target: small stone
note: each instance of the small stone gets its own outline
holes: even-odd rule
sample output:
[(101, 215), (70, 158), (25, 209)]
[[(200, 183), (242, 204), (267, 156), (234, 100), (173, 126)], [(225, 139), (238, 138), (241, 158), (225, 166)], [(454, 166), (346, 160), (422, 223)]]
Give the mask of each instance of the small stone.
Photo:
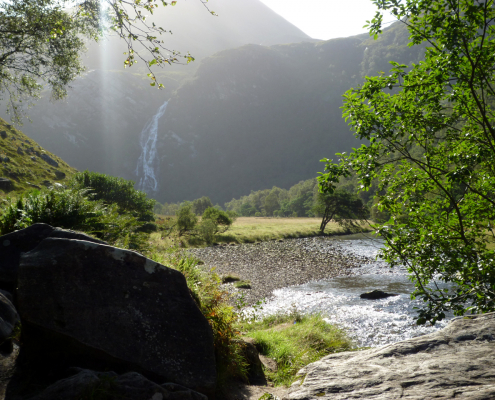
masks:
[(50, 165), (55, 166), (53, 167), (58, 167), (59, 165), (58, 163), (45, 153), (44, 152), (41, 156), (42, 159)]
[(65, 179), (66, 175), (65, 173), (57, 170), (56, 169), (55, 174), (56, 178), (59, 179)]

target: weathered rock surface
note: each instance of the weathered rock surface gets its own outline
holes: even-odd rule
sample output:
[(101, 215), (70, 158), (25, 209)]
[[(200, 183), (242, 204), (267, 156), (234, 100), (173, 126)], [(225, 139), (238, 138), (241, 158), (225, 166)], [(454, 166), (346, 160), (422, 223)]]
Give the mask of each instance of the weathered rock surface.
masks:
[(54, 160), (49, 156), (45, 153), (44, 153), (42, 154), (41, 155), (41, 159), (42, 159), (50, 165), (55, 166), (53, 167), (57, 167), (59, 166), (58, 162)]
[(292, 385), (288, 398), (293, 400), (314, 399), (368, 399), (372, 400), (407, 399), (421, 400), (426, 399), (450, 399), (454, 398), (484, 400), (495, 399), (495, 312), (486, 314), (455, 319), (447, 327), (440, 331), (378, 348), (359, 352), (347, 352), (328, 356), (303, 368), (298, 374), (300, 380)]
[(2, 293), (0, 293), (0, 343), (9, 337), (12, 333), (16, 324), (20, 321), (19, 316), (15, 308), (10, 300)]
[(59, 179), (65, 179), (66, 175), (64, 172), (56, 170), (55, 173), (56, 178)]
[(30, 226), (24, 229), (0, 236), (0, 283), (9, 286), (16, 285), (18, 267), (21, 253), (30, 251), (34, 248), (44, 239), (48, 237), (54, 237), (84, 240), (104, 244), (105, 242), (93, 238), (82, 233), (56, 228), (46, 224), (38, 223)]
[(54, 238), (47, 238), (31, 251), (22, 255), (19, 268), (17, 296), (18, 311), (23, 322), (24, 340), (26, 347), (43, 338), (38, 348), (62, 349), (71, 359), (80, 359), (76, 365), (86, 367), (84, 359), (97, 360), (112, 366), (116, 365), (122, 370), (139, 372), (153, 379), (177, 383), (211, 396), (216, 386), (215, 360), (211, 328), (190, 296), (184, 276), (179, 272), (156, 263), (134, 252), (85, 241)]
[(241, 344), (242, 348), (242, 353), (248, 365), (248, 382), (252, 385), (266, 385), (267, 381), (263, 371), (263, 365), (260, 359), (260, 356), (256, 347), (253, 339), (245, 337)]
[(47, 388), (40, 394), (30, 398), (29, 400), (71, 400), (83, 398), (103, 398), (110, 400), (207, 400), (206, 396), (177, 384), (172, 383), (168, 384), (159, 385), (147, 379), (143, 375), (133, 372), (119, 375), (114, 372), (97, 372), (85, 369), (80, 369), (77, 374), (57, 382)]
[(5, 190), (9, 190), (13, 187), (12, 182), (10, 179), (6, 178), (0, 178), (0, 189)]
[(386, 298), (394, 296), (398, 296), (398, 294), (391, 293), (387, 293), (380, 290), (372, 290), (374, 291), (367, 292), (360, 295), (360, 298), (373, 300)]

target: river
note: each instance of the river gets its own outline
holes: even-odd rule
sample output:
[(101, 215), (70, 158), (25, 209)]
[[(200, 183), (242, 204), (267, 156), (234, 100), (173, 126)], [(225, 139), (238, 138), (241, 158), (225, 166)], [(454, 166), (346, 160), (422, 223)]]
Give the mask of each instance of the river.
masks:
[[(437, 322), (435, 326), (416, 326), (414, 318), (416, 314), (414, 307), (420, 304), (419, 300), (410, 300), (410, 294), (414, 288), (405, 270), (400, 268), (391, 269), (382, 262), (376, 261), (363, 264), (354, 270), (354, 276), (343, 276), (275, 290), (272, 297), (264, 304), (262, 310), (257, 310), (257, 314), (261, 316), (295, 309), (301, 313), (322, 313), (328, 322), (335, 323), (344, 328), (360, 347), (373, 347), (391, 343), (432, 332), (445, 327), (452, 314), (443, 321)], [(338, 244), (345, 251), (356, 255), (375, 258), (383, 244), (382, 240), (362, 235), (355, 235), (319, 242), (321, 246)], [(360, 294), (376, 289), (399, 295), (379, 300), (366, 300), (360, 298)]]

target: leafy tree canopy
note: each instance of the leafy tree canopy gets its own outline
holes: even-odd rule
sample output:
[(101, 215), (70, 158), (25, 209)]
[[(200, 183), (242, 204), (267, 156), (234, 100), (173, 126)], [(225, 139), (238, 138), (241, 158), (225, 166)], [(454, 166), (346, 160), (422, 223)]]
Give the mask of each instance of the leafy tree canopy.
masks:
[[(378, 181), (377, 208), (391, 216), (388, 222), (376, 228), (388, 244), (381, 256), (392, 266), (402, 264), (407, 267), (416, 286), (413, 296), (422, 298), (425, 302), (418, 315), (417, 323), (441, 320), (451, 309), (456, 315), (495, 311), (495, 254), (487, 245), (487, 238), (494, 238), (495, 204), (495, 122), (494, 114), (495, 12), (493, 0), (374, 0), (380, 11), (369, 24), (371, 35), (381, 34), (383, 10), (388, 10), (409, 27), (411, 46), (427, 43), (425, 61), (408, 66), (392, 62), (393, 68), (389, 76), (368, 77), (362, 86), (347, 91), (344, 97), (344, 116), (360, 139), (366, 139), (367, 143), (349, 154), (339, 154), (338, 164), (326, 159), (326, 171), (320, 178), (321, 189), (331, 192), (340, 178), (356, 172), (363, 192), (370, 188), (374, 180)], [(437, 284), (442, 281), (448, 283), (447, 288)]]
[(203, 215), (206, 209), (210, 208), (208, 207), (213, 207), (213, 204), (208, 196), (204, 196), (203, 197), (196, 199), (192, 201), (193, 212), (197, 215)]
[(213, 222), (216, 226), (216, 231), (215, 233), (220, 231), (220, 226), (223, 232), (227, 230), (231, 226), (233, 222), (232, 218), (228, 214), (228, 213), (222, 210), (212, 207), (206, 209), (202, 216), (202, 220), (209, 220)]
[(67, 85), (84, 71), (79, 56), (85, 48), (85, 39), (97, 40), (105, 34), (111, 33), (115, 34), (127, 43), (128, 50), (123, 60), (125, 66), (130, 67), (136, 62), (136, 58), (141, 58), (148, 67), (152, 86), (157, 85), (155, 75), (150, 67), (154, 65), (161, 66), (179, 61), (179, 57), (184, 57), (188, 63), (194, 59), (188, 54), (181, 56), (179, 52), (168, 49), (160, 36), (168, 32), (162, 27), (146, 22), (146, 15), (152, 14), (157, 7), (170, 5), (174, 6), (178, 1), (151, 0), (144, 2), (140, 0), (89, 0), (78, 2), (67, 0), (9, 0), (0, 2), (0, 98), (8, 101), (8, 110), (16, 121), (20, 122), (26, 101), (34, 97), (39, 97), (44, 83), (51, 90), (54, 100), (66, 96)]
[(356, 194), (341, 189), (337, 189), (331, 193), (319, 193), (316, 203), (313, 207), (313, 213), (323, 218), (320, 227), (320, 232), (323, 234), (327, 224), (331, 221), (334, 220), (341, 226), (348, 230), (358, 226), (362, 220), (367, 218), (369, 213), (362, 201)]

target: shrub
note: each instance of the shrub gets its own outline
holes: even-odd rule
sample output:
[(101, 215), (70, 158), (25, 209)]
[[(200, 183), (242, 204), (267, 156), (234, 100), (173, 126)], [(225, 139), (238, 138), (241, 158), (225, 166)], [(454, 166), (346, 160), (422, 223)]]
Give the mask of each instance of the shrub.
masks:
[(210, 220), (215, 224), (216, 228), (215, 233), (224, 232), (231, 226), (233, 221), (225, 211), (219, 210), (213, 207), (210, 207), (205, 210), (202, 217), (203, 221)]
[(211, 220), (210, 219), (206, 219), (202, 221), (202, 222), (198, 224), (197, 228), (198, 232), (203, 239), (204, 239), (207, 244), (212, 244), (215, 238), (215, 235), (218, 229), (217, 225)]
[(4, 234), (27, 227), (35, 223), (46, 223), (53, 226), (68, 229), (78, 230), (86, 232), (119, 247), (135, 249), (144, 252), (148, 247), (145, 235), (135, 232), (140, 223), (132, 216), (128, 214), (121, 214), (116, 205), (106, 205), (101, 201), (95, 201), (89, 198), (88, 190), (68, 189), (47, 189), (43, 191), (34, 191), (17, 199), (9, 198), (4, 200), (0, 221), (0, 232)]
[(197, 223), (198, 219), (196, 215), (192, 210), (192, 204), (189, 202), (184, 202), (181, 206), (176, 212), (177, 220), (177, 227), (179, 236), (183, 236), (184, 234), (189, 233), (194, 229)]
[(231, 219), (232, 223), (235, 222), (238, 217), (238, 213), (232, 210), (230, 210), (226, 211), (227, 214), (230, 219)]
[(68, 189), (52, 189), (41, 192), (37, 191), (32, 192), (17, 199), (9, 198), (5, 199), (2, 208), (2, 216), (0, 220), (0, 230), (2, 234), (25, 228), (35, 223), (46, 223), (57, 227), (68, 228), (92, 232), (101, 230), (102, 226), (100, 219), (104, 216), (106, 209), (103, 203), (92, 201), (87, 198), (87, 191)]
[(155, 200), (148, 198), (145, 192), (134, 189), (134, 182), (129, 180), (100, 173), (86, 171), (75, 174), (70, 180), (69, 185), (74, 188), (81, 189), (89, 189), (93, 195), (92, 200), (101, 200), (106, 204), (115, 204), (124, 212), (130, 212), (141, 221), (154, 221), (154, 215), (153, 213)]

